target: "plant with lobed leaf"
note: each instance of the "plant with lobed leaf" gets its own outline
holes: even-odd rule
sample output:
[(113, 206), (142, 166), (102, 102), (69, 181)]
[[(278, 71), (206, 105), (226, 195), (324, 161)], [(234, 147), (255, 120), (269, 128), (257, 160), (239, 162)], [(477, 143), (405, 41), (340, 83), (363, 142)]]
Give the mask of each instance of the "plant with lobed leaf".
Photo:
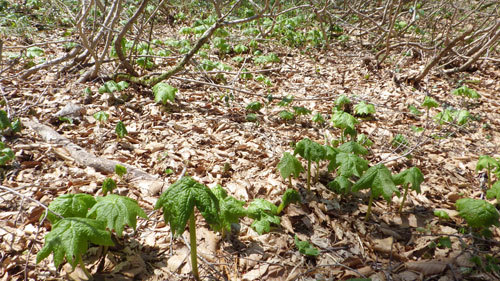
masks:
[(319, 174), (319, 161), (325, 159), (326, 155), (326, 151), (325, 147), (313, 141), (308, 138), (305, 138), (297, 143), (294, 151), (294, 155), (298, 154), (307, 160), (307, 188), (310, 192), (311, 178), (311, 164), (313, 161), (317, 163), (316, 180), (317, 181)]

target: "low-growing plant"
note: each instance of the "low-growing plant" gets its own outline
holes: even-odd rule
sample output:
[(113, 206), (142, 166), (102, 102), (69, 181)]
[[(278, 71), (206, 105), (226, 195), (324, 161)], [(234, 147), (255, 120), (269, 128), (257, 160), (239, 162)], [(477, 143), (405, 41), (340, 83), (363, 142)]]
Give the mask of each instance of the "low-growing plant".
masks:
[(319, 173), (319, 161), (325, 159), (326, 155), (326, 149), (321, 145), (313, 141), (308, 138), (305, 138), (300, 141), (297, 144), (294, 151), (294, 155), (298, 154), (304, 158), (307, 162), (307, 188), (310, 192), (311, 174), (311, 163), (315, 161), (317, 165), (316, 180), (318, 179)]
[(308, 109), (304, 107), (300, 106), (301, 107), (295, 106), (293, 107), (294, 113), (294, 115), (297, 116), (303, 115), (307, 115), (311, 114), (311, 111)]
[(262, 110), (263, 105), (262, 103), (255, 101), (254, 102), (250, 102), (246, 107), (246, 110), (253, 112), (258, 112), (261, 108)]
[(93, 114), (94, 119), (95, 119), (101, 123), (102, 123), (106, 122), (109, 118), (109, 114), (103, 111), (100, 111)]
[(312, 119), (312, 122), (319, 124), (324, 124), (325, 122), (325, 120), (323, 116), (321, 115), (323, 114), (318, 113), (314, 115), (313, 114), (311, 121)]
[(367, 117), (372, 116), (376, 112), (373, 104), (368, 104), (363, 101), (358, 104), (354, 106), (354, 114), (362, 117)]
[(98, 92), (101, 94), (106, 93), (110, 93), (119, 92), (127, 88), (128, 88), (129, 85), (130, 84), (125, 81), (123, 81), (116, 83), (115, 81), (111, 80), (106, 82), (105, 81), (104, 85), (99, 88)]
[(287, 189), (283, 195), (282, 198), (282, 200), (279, 206), (278, 207), (277, 212), (278, 216), (282, 211), (285, 208), (289, 205), (293, 203), (299, 203), (301, 202), (301, 198), (299, 193), (294, 189)]
[(280, 111), (279, 115), (281, 119), (283, 119), (285, 121), (293, 120), (295, 117), (296, 116), (292, 113), (286, 110), (282, 110), (284, 111)]
[(341, 129), (341, 143), (344, 143), (345, 139), (345, 136), (349, 135), (351, 138), (356, 136), (357, 134), (355, 127), (359, 122), (355, 117), (348, 113), (344, 111), (340, 110), (335, 110), (332, 116), (332, 120), (334, 127)]
[(247, 210), (244, 208), (245, 202), (237, 199), (231, 196), (227, 195), (227, 192), (219, 185), (214, 186), (211, 190), (215, 196), (219, 200), (220, 216), (220, 222), (224, 236), (231, 231), (231, 225), (239, 223), (239, 219), (247, 215)]
[(480, 96), (475, 90), (470, 88), (465, 85), (453, 90), (452, 93), (454, 95), (465, 97), (471, 99), (475, 99), (480, 98)]
[(116, 174), (121, 178), (123, 178), (123, 177), (127, 172), (127, 168), (119, 164), (116, 164), (114, 169)]
[(484, 234), (488, 229), (489, 227), (494, 225), (495, 226), (500, 227), (500, 220), (499, 222), (500, 215), (498, 211), (495, 206), (484, 200), (479, 199), (467, 198), (463, 198), (458, 200), (455, 204), (460, 216), (465, 219), (468, 225), (474, 229), (483, 231)]
[(123, 122), (121, 121), (119, 121), (116, 126), (115, 129), (115, 133), (116, 133), (118, 138), (124, 138), (128, 133), (128, 132)]
[(15, 155), (11, 148), (6, 147), (4, 143), (2, 142), (0, 142), (0, 166), (4, 166), (5, 165), (9, 162), (13, 160), (15, 157)]
[(423, 175), (419, 168), (415, 167), (410, 168), (405, 170), (394, 176), (393, 180), (396, 185), (403, 185), (404, 193), (399, 210), (399, 212), (402, 212), (403, 207), (406, 200), (409, 188), (411, 183), (411, 189), (419, 193), (421, 192), (420, 186), (424, 179)]
[(497, 178), (500, 174), (500, 160), (498, 160), (488, 155), (481, 155), (476, 165), (476, 171), (479, 171), (486, 170), (487, 181), (488, 179), (487, 185), (488, 189), (492, 189), (492, 172), (496, 171), (497, 175)]
[(280, 225), (280, 219), (278, 215), (278, 208), (272, 203), (264, 199), (257, 198), (252, 201), (249, 205), (247, 209), (247, 215), (254, 220), (251, 226), (259, 235), (270, 232), (272, 225)]
[(278, 162), (278, 167), (277, 167), (283, 179), (287, 179), (288, 177), (289, 184), (289, 188), (292, 188), (292, 174), (295, 178), (299, 178), (300, 173), (304, 171), (304, 169), (302, 165), (298, 159), (293, 155), (287, 152), (284, 152), (283, 156), (279, 163)]
[(15, 133), (21, 131), (22, 126), (21, 122), (19, 118), (14, 118), (11, 120), (8, 115), (6, 111), (2, 110), (0, 110), (0, 130), (3, 135)]
[(319, 255), (319, 251), (316, 247), (312, 246), (309, 242), (300, 240), (297, 235), (295, 235), (294, 240), (296, 246), (301, 254), (308, 256), (315, 257)]
[(429, 96), (425, 96), (424, 100), (421, 105), (422, 106), (426, 108), (426, 117), (428, 120), (429, 116), (430, 110), (432, 108), (438, 107), (439, 105), (433, 98)]
[(152, 91), (154, 95), (154, 99), (156, 103), (160, 103), (160, 102), (164, 105), (166, 105), (168, 101), (173, 102), (171, 103), (175, 102), (176, 94), (178, 90), (177, 88), (171, 86), (171, 85), (161, 82), (152, 87)]

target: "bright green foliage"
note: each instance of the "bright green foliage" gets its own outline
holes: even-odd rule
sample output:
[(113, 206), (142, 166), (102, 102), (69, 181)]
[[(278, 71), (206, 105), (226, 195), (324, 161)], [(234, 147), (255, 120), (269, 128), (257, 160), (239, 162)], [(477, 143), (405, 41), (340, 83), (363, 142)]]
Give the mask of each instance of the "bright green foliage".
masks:
[(398, 134), (394, 136), (394, 137), (391, 141), (391, 145), (394, 147), (407, 147), (409, 144), (408, 140), (402, 134)]
[(0, 130), (4, 130), (11, 127), (11, 123), (7, 115), (6, 111), (2, 110), (0, 110)]
[(325, 159), (326, 154), (326, 150), (325, 147), (313, 141), (308, 138), (304, 138), (296, 144), (296, 147), (294, 151), (294, 155), (298, 154), (300, 155), (305, 159), (309, 161), (313, 161), (316, 162)]
[(487, 198), (490, 199), (496, 198), (497, 202), (497, 204), (500, 203), (500, 180), (493, 184), (492, 187), (487, 192)]
[(22, 128), (22, 124), (20, 120), (21, 119), (15, 118), (14, 118), (13, 122), (11, 124), (11, 128), (14, 133), (16, 132), (20, 132)]
[(342, 175), (336, 177), (333, 181), (329, 182), (327, 186), (330, 190), (334, 191), (335, 193), (345, 195), (350, 193), (352, 185), (353, 185), (349, 178)]
[(445, 220), (449, 220), (450, 218), (449, 214), (446, 211), (442, 210), (434, 210), (433, 214), (439, 218)]
[(282, 210), (288, 206), (290, 204), (294, 203), (301, 202), (301, 198), (299, 193), (294, 189), (287, 189), (283, 195), (282, 200), (282, 201), (278, 207), (277, 212), (277, 214), (280, 214)]
[(233, 47), (234, 52), (239, 54), (247, 52), (249, 48), (247, 46), (240, 44), (237, 45)]
[(240, 77), (243, 79), (249, 80), (253, 79), (253, 74), (249, 72), (250, 71), (246, 68), (242, 68), (241, 71)]
[(289, 105), (293, 101), (294, 97), (291, 95), (287, 95), (287, 96), (282, 98), (282, 99), (278, 104), (278, 106), (285, 107)]
[(316, 247), (312, 246), (309, 242), (300, 240), (296, 234), (294, 239), (295, 243), (295, 244), (298, 249), (300, 253), (308, 256), (312, 256), (315, 257), (319, 255), (319, 251)]
[(357, 155), (364, 155), (368, 154), (368, 150), (357, 142), (351, 141), (349, 141), (339, 146), (338, 149), (341, 152), (349, 153), (353, 153)]
[(255, 77), (255, 80), (262, 83), (267, 86), (272, 86), (272, 81), (267, 77), (263, 75), (259, 75)]
[(281, 62), (277, 55), (273, 53), (268, 53), (270, 54), (258, 56), (254, 58), (254, 62), (257, 64), (277, 63)]
[(463, 96), (468, 98), (475, 99), (480, 98), (480, 95), (473, 89), (469, 88), (465, 85), (462, 86), (452, 91), (452, 94), (459, 96)]
[(107, 121), (109, 118), (109, 114), (103, 111), (100, 111), (93, 114), (94, 119), (95, 119), (100, 122), (102, 123)]
[(184, 232), (186, 224), (194, 210), (195, 205), (214, 230), (220, 230), (220, 222), (219, 213), (220, 209), (218, 200), (208, 187), (196, 181), (190, 177), (183, 177), (183, 178), (171, 185), (160, 197), (156, 203), (155, 209), (163, 208), (165, 222), (169, 222), (173, 234), (177, 236), (182, 234)]
[(316, 123), (323, 124), (325, 121), (324, 117), (319, 113), (316, 114), (312, 117), (312, 121)]
[(375, 108), (373, 104), (367, 104), (363, 101), (358, 104), (354, 106), (354, 111), (356, 115), (364, 116), (368, 116), (374, 114), (375, 114)]
[(97, 245), (110, 246), (115, 245), (112, 241), (110, 232), (105, 230), (105, 226), (104, 222), (86, 218), (73, 217), (60, 220), (52, 226), (52, 230), (45, 236), (45, 243), (43, 248), (37, 254), (36, 262), (38, 263), (47, 257), (53, 251), (54, 259), (54, 264), (56, 268), (61, 264), (65, 257), (67, 261), (74, 268), (88, 248), (89, 242)]
[(393, 193), (395, 193), (399, 196), (400, 194), (393, 181), (391, 173), (389, 169), (382, 164), (378, 164), (378, 165), (370, 167), (353, 186), (352, 190), (356, 192), (362, 189), (371, 189), (372, 194), (375, 199), (381, 196), (388, 202), (391, 202)]
[(279, 163), (277, 167), (283, 179), (287, 179), (293, 175), (296, 179), (297, 178), (299, 177), (300, 173), (304, 171), (304, 169), (302, 165), (298, 159), (293, 155), (287, 152), (284, 152), (283, 156)]
[(339, 151), (337, 148), (332, 147), (328, 145), (325, 145), (326, 154), (325, 155), (325, 159), (329, 160), (330, 162), (328, 166), (328, 170), (329, 172), (334, 170), (336, 169), (335, 162), (336, 155), (340, 152)]
[(112, 192), (117, 186), (115, 181), (111, 178), (107, 178), (103, 181), (102, 186), (102, 190), (104, 195), (105, 195), (109, 192)]
[(400, 185), (407, 186), (411, 184), (411, 189), (419, 193), (421, 192), (420, 186), (421, 184), (424, 180), (423, 174), (422, 173), (418, 167), (412, 167), (410, 168), (405, 170), (401, 172), (393, 177), (393, 180), (396, 185)]
[(279, 113), (280, 118), (284, 120), (291, 120), (295, 118), (294, 114), (286, 110), (284, 110)]
[(0, 166), (7, 164), (7, 163), (15, 158), (15, 155), (11, 148), (5, 147), (5, 144), (2, 142), (0, 142)]
[(466, 110), (460, 110), (455, 112), (454, 113), (454, 117), (456, 121), (457, 124), (462, 125), (466, 124), (469, 120), (471, 117), (470, 112)]
[(500, 226), (499, 219), (500, 215), (495, 206), (491, 204), (484, 200), (468, 198), (463, 198), (456, 202), (456, 206), (460, 216), (465, 219), (468, 225), (474, 228), (487, 228), (493, 225)]
[(349, 113), (342, 111), (339, 110), (334, 112), (332, 118), (332, 120), (334, 127), (344, 130), (348, 129), (355, 130), (355, 125), (359, 123), (359, 121)]
[(246, 121), (249, 122), (256, 122), (258, 120), (258, 116), (254, 113), (248, 113), (245, 118)]
[(293, 109), (296, 116), (303, 115), (307, 115), (311, 114), (311, 111), (308, 109), (304, 107), (300, 107), (294, 106)]
[(115, 131), (118, 137), (118, 138), (122, 138), (126, 136), (128, 133), (124, 124), (122, 121), (119, 121), (116, 126)]
[(490, 171), (496, 168), (499, 169), (500, 169), (500, 161), (499, 161), (492, 157), (487, 155), (481, 155), (476, 165), (476, 171), (480, 171), (485, 169), (489, 171)]
[(256, 112), (260, 110), (263, 106), (263, 104), (259, 102), (255, 101), (250, 103), (246, 106), (246, 110)]
[(96, 219), (96, 220), (105, 222), (108, 229), (115, 231), (118, 237), (121, 237), (125, 226), (128, 225), (135, 230), (136, 226), (136, 217), (139, 216), (146, 219), (148, 217), (145, 213), (139, 206), (136, 200), (131, 199), (131, 198), (114, 194), (110, 194), (104, 197), (96, 197), (97, 202), (90, 210), (87, 215), (87, 217)]
[(433, 97), (425, 96), (424, 100), (421, 105), (429, 109), (432, 108), (437, 107), (440, 105), (432, 98)]
[(176, 94), (178, 90), (177, 88), (173, 87), (168, 84), (161, 82), (152, 87), (152, 91), (154, 95), (156, 104), (157, 103), (161, 103), (160, 102), (165, 105), (169, 101), (173, 103), (175, 100)]
[[(368, 170), (368, 161), (352, 153), (339, 152), (335, 157), (335, 164), (332, 169), (339, 167), (336, 174), (344, 176), (348, 178), (354, 175), (360, 178), (364, 171)], [(330, 163), (329, 167), (332, 167)]]
[(226, 191), (219, 185), (214, 186), (211, 190), (215, 196), (219, 200), (220, 214), (221, 226), (225, 232), (229, 232), (231, 229), (231, 224), (235, 223), (235, 224), (239, 223), (239, 219), (247, 215), (247, 211), (242, 207), (246, 202), (238, 200), (231, 196), (228, 196)]
[[(59, 196), (49, 204), (48, 208), (52, 211), (60, 215), (65, 218), (74, 217), (86, 218), (89, 209), (93, 207), (96, 202), (93, 196), (86, 194), (66, 194)], [(50, 212), (48, 212), (47, 217), (51, 223), (55, 223), (61, 219), (61, 218)]]
[(254, 199), (249, 205), (247, 209), (248, 216), (254, 220), (251, 226), (259, 235), (270, 232), (271, 229), (271, 225), (280, 225), (280, 219), (277, 215), (278, 208), (272, 203), (266, 200), (262, 199)]
[(434, 116), (434, 120), (440, 124), (441, 125), (445, 124), (446, 123), (450, 123), (454, 121), (454, 111), (448, 108), (440, 112)]
[(357, 143), (358, 143), (366, 147), (369, 147), (373, 146), (374, 143), (364, 134), (358, 134), (356, 138)]
[(342, 110), (343, 106), (352, 103), (350, 99), (345, 95), (341, 95), (336, 99), (335, 104), (337, 108), (337, 109)]
[(410, 113), (416, 116), (419, 116), (423, 114), (422, 112), (418, 110), (415, 106), (411, 105), (408, 105), (408, 110), (409, 108)]
[(26, 49), (26, 57), (31, 59), (37, 57), (39, 57), (44, 55), (44, 50), (41, 48), (34, 46), (35, 47), (30, 47)]
[(119, 177), (123, 177), (127, 172), (127, 168), (119, 164), (115, 165), (115, 172)]
[(128, 88), (129, 84), (125, 81), (122, 81), (118, 83), (112, 80), (105, 82), (103, 86), (100, 87), (98, 91), (100, 94), (107, 93), (119, 92), (127, 88)]

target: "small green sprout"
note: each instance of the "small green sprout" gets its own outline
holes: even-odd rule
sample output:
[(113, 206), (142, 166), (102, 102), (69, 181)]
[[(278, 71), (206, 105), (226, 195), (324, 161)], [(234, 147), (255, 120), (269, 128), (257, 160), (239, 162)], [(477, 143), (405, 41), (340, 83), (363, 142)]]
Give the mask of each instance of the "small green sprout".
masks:
[(290, 204), (294, 203), (301, 202), (301, 198), (298, 192), (294, 189), (287, 189), (284, 194), (282, 198), (282, 201), (278, 207), (277, 212), (278, 216), (280, 214), (282, 210), (288, 206)]
[(109, 118), (109, 114), (103, 111), (100, 111), (93, 114), (94, 119), (95, 119), (101, 123), (102, 123), (106, 122)]
[(308, 138), (305, 138), (298, 142), (294, 151), (294, 155), (298, 154), (308, 161), (307, 170), (307, 187), (310, 192), (311, 172), (311, 162), (316, 161), (317, 165), (316, 182), (319, 175), (319, 161), (325, 159), (326, 155), (326, 149), (321, 145), (317, 143), (312, 141)]
[(111, 178), (107, 178), (103, 181), (102, 186), (103, 195), (106, 196), (108, 192), (112, 192), (113, 190), (117, 188), (117, 185), (115, 181)]
[(152, 91), (154, 95), (155, 99), (154, 99), (156, 103), (160, 103), (160, 102), (164, 105), (166, 105), (168, 101), (173, 102), (171, 103), (175, 102), (176, 93), (178, 92), (178, 89), (167, 84), (162, 82), (161, 82), (152, 87)]
[(465, 85), (462, 86), (452, 91), (452, 94), (459, 96), (468, 97), (466, 98), (475, 99), (480, 98), (480, 95), (473, 89), (469, 88)]
[(295, 235), (294, 239), (296, 247), (298, 248), (300, 253), (305, 255), (315, 257), (319, 255), (319, 251), (316, 247), (312, 246), (309, 242), (300, 240), (297, 235)]
[(373, 104), (367, 104), (363, 101), (358, 104), (354, 106), (354, 114), (363, 117), (367, 117), (372, 115), (376, 113), (375, 108)]
[(420, 186), (424, 179), (423, 175), (418, 167), (414, 167), (407, 169), (396, 175), (393, 178), (394, 183), (398, 185), (403, 185), (404, 193), (402, 201), (399, 210), (401, 214), (408, 192), (409, 186), (411, 183), (411, 189), (419, 193), (421, 192)]
[(284, 110), (279, 113), (280, 118), (286, 121), (291, 120), (293, 120), (295, 116), (294, 114), (286, 110)]
[(250, 103), (246, 106), (246, 110), (249, 111), (254, 112), (258, 112), (261, 108), (262, 110), (263, 105), (262, 103), (255, 101)]
[(304, 171), (304, 169), (302, 165), (299, 160), (297, 160), (295, 156), (287, 152), (284, 152), (283, 156), (279, 163), (278, 164), (278, 169), (280, 173), (283, 178), (284, 179), (288, 178), (289, 182), (289, 188), (292, 188), (292, 180), (291, 182), (292, 174), (295, 178), (299, 178), (300, 173)]
[(319, 124), (324, 124), (325, 122), (325, 120), (323, 116), (319, 113), (315, 114), (312, 118), (312, 121)]
[(115, 130), (115, 134), (116, 132), (118, 138), (124, 138), (128, 133), (128, 132), (123, 122), (121, 121), (119, 121), (116, 126)]

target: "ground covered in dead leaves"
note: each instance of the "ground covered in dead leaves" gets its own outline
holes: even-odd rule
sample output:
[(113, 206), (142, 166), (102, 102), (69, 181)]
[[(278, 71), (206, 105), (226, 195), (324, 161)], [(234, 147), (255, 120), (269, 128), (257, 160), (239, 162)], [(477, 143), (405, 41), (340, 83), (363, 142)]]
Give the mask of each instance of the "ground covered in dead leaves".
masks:
[[(425, 177), (421, 194), (411, 193), (402, 214), (397, 213), (399, 200), (396, 196), (390, 204), (380, 199), (375, 202), (372, 218), (364, 222), (368, 199), (364, 193), (340, 197), (325, 187), (332, 177), (324, 172), (312, 188), (313, 194), (306, 203), (288, 206), (281, 218), (281, 225), (267, 234), (259, 235), (250, 228), (250, 221), (242, 220), (239, 231), (224, 239), (212, 232), (198, 214), (200, 270), (203, 280), (342, 280), (363, 276), (378, 280), (498, 280), (499, 276), (478, 267), (469, 258), (481, 252), (495, 254), (499, 251), (500, 228), (493, 228), (493, 240), (475, 241), (461, 231), (466, 225), (457, 214), (454, 203), (462, 197), (479, 198), (483, 195), (475, 165), (480, 155), (500, 156), (500, 68), (487, 63), (480, 72), (443, 76), (436, 72), (423, 82), (420, 89), (415, 89), (397, 79), (407, 71), (417, 70), (420, 64), (409, 61), (403, 73), (393, 73), (389, 64), (377, 69), (355, 46), (335, 47), (337, 55), (322, 51), (302, 52), (279, 46), (270, 47), (282, 62), (266, 66), (273, 84), (270, 88), (254, 81), (237, 79), (230, 87), (248, 90), (248, 94), (172, 79), (167, 82), (179, 89), (175, 103), (164, 106), (155, 103), (150, 90), (132, 87), (124, 91), (131, 98), (123, 104), (112, 101), (107, 94), (98, 94), (102, 80), (81, 84), (74, 83), (78, 77), (69, 75), (58, 78), (53, 71), (39, 73), (27, 81), (12, 79), (0, 81), (7, 103), (21, 120), (32, 120), (48, 125), (75, 144), (98, 156), (132, 165), (160, 178), (171, 185), (186, 167), (186, 173), (210, 187), (220, 183), (233, 197), (247, 201), (257, 198), (264, 198), (276, 203), (287, 187), (275, 168), (283, 153), (293, 151), (292, 145), (305, 137), (321, 142), (339, 137), (340, 132), (328, 124), (335, 98), (344, 93), (356, 102), (363, 101), (376, 106), (375, 118), (362, 121), (357, 130), (375, 142), (368, 158), (372, 165), (383, 161), (395, 173), (412, 166), (420, 167)], [(139, 219), (137, 232), (129, 232), (102, 260), (96, 247), (91, 247), (84, 259), (97, 280), (182, 280), (190, 278), (189, 250), (185, 239), (171, 240), (169, 226), (164, 223), (161, 212), (152, 210), (161, 190), (154, 190), (149, 194), (129, 183), (126, 176), (119, 184), (118, 192), (137, 200), (150, 216), (149, 220)], [(4, 185), (47, 205), (60, 194), (81, 192), (96, 194), (107, 175), (77, 164), (60, 145), (46, 141), (30, 128), (25, 128), (19, 134), (4, 141), (17, 154), (14, 162), (5, 172)], [(72, 272), (69, 264), (55, 269), (51, 257), (36, 265), (35, 258), (51, 225), (46, 222), (40, 226), (39, 221), (43, 208), (12, 193), (2, 192), (0, 202), (1, 280), (40, 280), (85, 279), (80, 269)], [(479, 81), (468, 85), (481, 93), (481, 98), (467, 105), (474, 119), (465, 126), (440, 125), (424, 116), (412, 116), (407, 105), (419, 106), (427, 94), (444, 104), (463, 109), (463, 99), (449, 94), (463, 80)], [(313, 124), (308, 115), (286, 122), (280, 120), (278, 102), (286, 95), (294, 96), (293, 106), (303, 106), (326, 117), (327, 125)], [(294, 244), (294, 235), (310, 242), (322, 252), (316, 259), (300, 255)], [(83, 108), (72, 124), (61, 122), (54, 115), (71, 102)], [(254, 100), (266, 103), (255, 122), (246, 122), (246, 105)], [(400, 133), (408, 139), (412, 157), (398, 157), (406, 151), (390, 146), (392, 138)], [(119, 141), (114, 132), (115, 124), (122, 120), (130, 135)], [(108, 122), (100, 124), (91, 116), (97, 111), (107, 111), (111, 116)], [(451, 221), (441, 221), (432, 214), (435, 209), (448, 211)], [(450, 236), (451, 248), (435, 246), (443, 236)], [(304, 194), (305, 178), (293, 181), (294, 186)], [(195, 70), (189, 68), (183, 77), (196, 78)], [(426, 128), (425, 132), (415, 132), (411, 126)], [(83, 95), (86, 86), (92, 90), (92, 96)], [(442, 107), (430, 111), (433, 117)], [(166, 176), (165, 169), (170, 169), (174, 172)], [(269, 102), (268, 94), (276, 98)]]

